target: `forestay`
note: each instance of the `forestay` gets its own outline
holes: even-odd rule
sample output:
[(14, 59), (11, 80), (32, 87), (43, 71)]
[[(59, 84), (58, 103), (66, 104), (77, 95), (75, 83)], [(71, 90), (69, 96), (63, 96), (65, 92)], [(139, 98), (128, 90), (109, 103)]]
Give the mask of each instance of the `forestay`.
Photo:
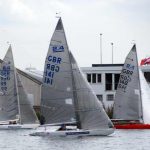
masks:
[(136, 46), (134, 45), (131, 50), (127, 56), (121, 73), (115, 97), (114, 104), (114, 114), (113, 118), (115, 119), (132, 120), (142, 120), (142, 107), (141, 100), (140, 83), (138, 65), (137, 54), (136, 50)]

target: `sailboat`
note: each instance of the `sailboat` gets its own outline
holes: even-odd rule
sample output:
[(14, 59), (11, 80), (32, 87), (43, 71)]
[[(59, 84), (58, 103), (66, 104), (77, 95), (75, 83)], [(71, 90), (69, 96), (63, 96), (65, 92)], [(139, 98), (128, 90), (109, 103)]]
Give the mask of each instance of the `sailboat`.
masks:
[(115, 97), (114, 104), (113, 118), (114, 126), (118, 129), (150, 129), (150, 110), (148, 110), (150, 106), (150, 101), (149, 103), (150, 98), (148, 89), (149, 90), (150, 90), (141, 71), (138, 66), (138, 62), (136, 49), (136, 45), (134, 45), (131, 50), (127, 56), (123, 67), (121, 72), (119, 81)]
[[(112, 134), (114, 131), (113, 125), (111, 121), (108, 117), (103, 108), (101, 102), (97, 98), (95, 94), (86, 80), (83, 74), (77, 64), (70, 50), (69, 50), (61, 18), (59, 18), (58, 22), (52, 37), (45, 62), (45, 66), (44, 71), (42, 89), (41, 110), (42, 120), (43, 126), (42, 124), (43, 129), (40, 129), (30, 135), (39, 136), (84, 136), (95, 135), (99, 136)], [(62, 131), (46, 129), (46, 126), (53, 126), (56, 125), (65, 125), (69, 127), (71, 125), (75, 125), (75, 128), (66, 128), (66, 130), (60, 130)]]
[(27, 95), (21, 82), (19, 75), (16, 70), (14, 63), (11, 45), (10, 45), (6, 54), (3, 61), (0, 66), (0, 84), (0, 129), (30, 129), (35, 128), (39, 126), (38, 120), (34, 111), (27, 97)]

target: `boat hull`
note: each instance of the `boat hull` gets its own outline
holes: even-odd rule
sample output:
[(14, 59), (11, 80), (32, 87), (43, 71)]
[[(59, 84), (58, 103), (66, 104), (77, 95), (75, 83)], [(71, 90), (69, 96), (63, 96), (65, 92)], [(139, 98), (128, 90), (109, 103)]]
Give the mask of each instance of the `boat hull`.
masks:
[(150, 129), (150, 124), (118, 124), (113, 126), (116, 128), (117, 129)]
[(40, 125), (38, 124), (22, 124), (24, 125), (20, 124), (9, 124), (11, 125), (7, 124), (3, 124), (5, 125), (0, 125), (0, 130), (12, 130), (25, 129), (35, 129)]
[(47, 131), (49, 130), (42, 131), (38, 131), (31, 134), (29, 135), (34, 136), (47, 136), (51, 137), (58, 136), (67, 137), (71, 137), (86, 136), (106, 136), (112, 134), (114, 132), (114, 128), (109, 128), (111, 129), (106, 129), (90, 130), (73, 130), (57, 131)]

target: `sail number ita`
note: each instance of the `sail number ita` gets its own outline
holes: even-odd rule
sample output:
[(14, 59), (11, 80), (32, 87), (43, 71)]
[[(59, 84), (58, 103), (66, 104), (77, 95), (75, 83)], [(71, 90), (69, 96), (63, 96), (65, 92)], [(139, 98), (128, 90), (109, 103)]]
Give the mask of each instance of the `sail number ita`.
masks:
[(58, 73), (60, 69), (60, 66), (59, 65), (61, 64), (62, 60), (60, 57), (56, 57), (56, 56), (49, 55), (47, 58), (48, 61), (46, 65), (45, 64), (45, 68), (46, 66), (44, 74), (45, 75), (44, 79), (44, 83), (51, 85), (53, 84), (53, 80), (55, 73)]

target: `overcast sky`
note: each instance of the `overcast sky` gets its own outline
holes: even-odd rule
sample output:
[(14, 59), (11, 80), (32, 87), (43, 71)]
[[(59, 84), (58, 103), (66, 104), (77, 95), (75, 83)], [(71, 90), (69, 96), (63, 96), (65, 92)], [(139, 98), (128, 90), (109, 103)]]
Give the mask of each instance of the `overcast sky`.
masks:
[(50, 40), (58, 19), (55, 17), (57, 12), (61, 12), (63, 22), (68, 42), (69, 47), (78, 62), (79, 66), (84, 67), (90, 66), (95, 63), (100, 63), (100, 32), (102, 35), (103, 63), (111, 63), (111, 42), (114, 42), (114, 63), (124, 63), (124, 59), (131, 48), (134, 42), (136, 43), (139, 60), (146, 57), (150, 56), (150, 0), (0, 0), (0, 57), (2, 60), (8, 48), (7, 41), (12, 44), (13, 53), (16, 67), (23, 69), (30, 66), (35, 67), (39, 70), (43, 70), (43, 67), (49, 44)]

